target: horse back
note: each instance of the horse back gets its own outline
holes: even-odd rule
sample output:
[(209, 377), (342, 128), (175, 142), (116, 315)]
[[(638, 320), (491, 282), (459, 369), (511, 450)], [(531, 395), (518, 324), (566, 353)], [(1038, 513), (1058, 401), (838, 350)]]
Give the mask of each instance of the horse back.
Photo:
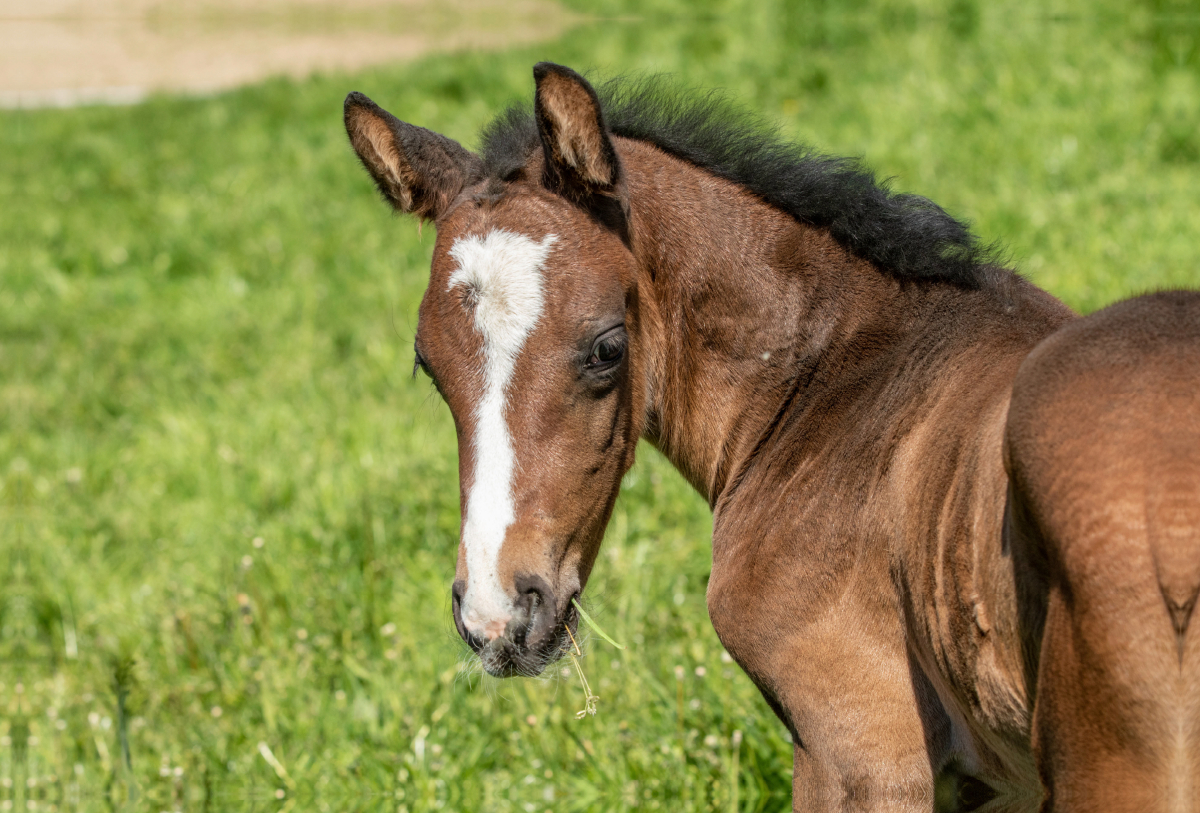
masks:
[(1070, 324), (1039, 345), (1024, 362), (1015, 381), (1008, 417), (1005, 452), (1010, 479), (1006, 537), (1012, 548), (1027, 673), (1034, 689), (1033, 744), (1048, 795), (1048, 810), (1200, 811), (1200, 633), (1191, 623), (1200, 583), (1200, 293), (1168, 292), (1128, 300)]

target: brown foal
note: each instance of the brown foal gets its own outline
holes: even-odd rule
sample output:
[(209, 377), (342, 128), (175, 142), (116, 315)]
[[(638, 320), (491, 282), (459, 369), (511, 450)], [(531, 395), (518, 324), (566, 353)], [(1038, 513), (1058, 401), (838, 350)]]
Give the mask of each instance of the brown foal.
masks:
[(455, 625), (493, 675), (536, 674), (561, 654), (621, 482), (642, 436), (660, 448), (715, 512), (709, 614), (723, 644), (754, 681), (794, 737), (794, 805), (797, 810), (928, 811), (939, 800), (998, 809), (1197, 811), (1200, 785), (1200, 670), (1187, 623), (1200, 585), (1200, 297), (1178, 293), (1137, 300), (1079, 321), (1059, 301), (991, 262), (966, 229), (924, 198), (891, 194), (853, 163), (808, 154), (745, 122), (710, 96), (690, 101), (652, 84), (595, 89), (569, 68), (537, 65), (534, 110), (511, 110), (485, 131), (483, 155), (393, 117), (359, 93), (346, 98), (345, 122), (354, 149), (390, 204), (436, 223), (438, 234), (415, 342), (417, 358), (451, 408), (458, 436), (463, 520), (453, 597)]

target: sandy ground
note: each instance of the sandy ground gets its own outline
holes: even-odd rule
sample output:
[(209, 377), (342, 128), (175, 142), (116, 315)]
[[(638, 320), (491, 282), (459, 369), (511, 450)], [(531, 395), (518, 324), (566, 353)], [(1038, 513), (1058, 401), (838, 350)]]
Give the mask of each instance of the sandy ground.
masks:
[(470, 48), (495, 48), (553, 38), (571, 26), (575, 19), (551, 0), (0, 0), (0, 107), (67, 106), (84, 103), (132, 103), (155, 91), (212, 92), (276, 75), (300, 77), (320, 70), (352, 70), (375, 64), (406, 60), (434, 51)]

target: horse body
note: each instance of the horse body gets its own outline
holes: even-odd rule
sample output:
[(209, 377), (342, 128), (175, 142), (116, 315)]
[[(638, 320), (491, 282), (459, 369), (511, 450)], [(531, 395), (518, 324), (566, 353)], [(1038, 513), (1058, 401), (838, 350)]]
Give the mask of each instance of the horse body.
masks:
[[(708, 605), (715, 630), (794, 736), (794, 807), (805, 810), (928, 810), (946, 795), (1010, 810), (1036, 809), (1047, 784), (1061, 809), (1088, 809), (1083, 791), (1056, 789), (1055, 780), (1094, 789), (1098, 779), (1079, 772), (1105, 733), (1071, 741), (1070, 722), (1088, 714), (1070, 705), (1087, 670), (1049, 645), (1051, 640), (1087, 641), (1122, 611), (1112, 608), (1079, 639), (1061, 573), (1083, 572), (1105, 552), (1053, 570), (1042, 565), (1063, 537), (1038, 501), (1078, 451), (1038, 456), (1047, 440), (1030, 429), (1057, 405), (1061, 437), (1071, 439), (1072, 419), (1023, 359), (1079, 324), (1065, 306), (1004, 269), (987, 265), (939, 266), (946, 250), (970, 250), (946, 216), (913, 199), (869, 225), (929, 235), (926, 266), (914, 265), (905, 248), (845, 225), (859, 215), (852, 200), (831, 223), (815, 222), (646, 139), (609, 133), (595, 90), (567, 68), (540, 65), (532, 130), (516, 118), (490, 136), (508, 149), (479, 159), (441, 136), (400, 123), (360, 95), (347, 98), (346, 126), (362, 161), (392, 205), (436, 220), (438, 239), (416, 339), (418, 358), (450, 405), (458, 432), (464, 519), (454, 596), (455, 624), (494, 674), (535, 673), (561, 654), (624, 472), (641, 436), (655, 444), (710, 503), (715, 514)], [(1196, 563), (1195, 456), (1154, 463), (1172, 485), (1157, 498), (1141, 550), (1159, 574), (1130, 590), (1148, 624), (1154, 600), (1176, 619), (1189, 617), (1196, 595), (1189, 563)], [(1194, 658), (1177, 623), (1179, 697), (1193, 698)], [(1195, 434), (1198, 409), (1191, 394), (1169, 399), (1168, 419)], [(1166, 759), (1195, 760), (1200, 725), (1187, 724)], [(1104, 515), (1085, 483), (1063, 499), (1087, 517)], [(1091, 707), (1097, 720), (1137, 695), (1115, 691)], [(1108, 455), (1131, 456), (1155, 443), (1127, 435)], [(1161, 690), (1158, 667), (1139, 660), (1151, 695)], [(1009, 415), (1015, 379), (1021, 408)], [(1077, 395), (1102, 403), (1081, 383)], [(1127, 662), (1106, 652), (1102, 664)]]
[[(1010, 383), (1026, 353), (1071, 316), (1058, 302), (1012, 275), (987, 291), (901, 283), (854, 257), (823, 231), (796, 222), (730, 184), (637, 142), (615, 139), (632, 197), (633, 251), (642, 272), (639, 303), (672, 329), (653, 339), (649, 437), (714, 506), (713, 565), (708, 591), (709, 614), (723, 643), (757, 683), (792, 732), (796, 744), (797, 807), (818, 809), (850, 799), (930, 806), (934, 776), (951, 761), (1015, 793), (1036, 798), (1036, 779), (1028, 752), (1028, 717), (1010, 562), (1000, 554), (1005, 482), (1001, 446)], [(671, 212), (669, 220), (639, 214)]]
[(1006, 449), (1013, 478), (1009, 525), (1016, 558), (1023, 564), (1021, 604), (1031, 650), (1027, 659), (1036, 696), (1032, 734), (1053, 809), (1192, 813), (1200, 809), (1200, 652), (1190, 627), (1200, 579), (1200, 295), (1172, 291), (1120, 303), (1074, 323), (1039, 346), (1022, 367), (1015, 386)]

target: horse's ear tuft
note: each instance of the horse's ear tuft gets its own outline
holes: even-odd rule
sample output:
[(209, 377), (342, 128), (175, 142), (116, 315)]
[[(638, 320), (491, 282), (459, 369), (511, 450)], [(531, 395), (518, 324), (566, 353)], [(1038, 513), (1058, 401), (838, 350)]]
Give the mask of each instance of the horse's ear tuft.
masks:
[(620, 179), (619, 162), (608, 133), (597, 94), (590, 84), (574, 70), (552, 63), (542, 62), (533, 67), (536, 84), (535, 115), (545, 155), (548, 177), (554, 184), (568, 187), (567, 191), (613, 193)]
[(414, 214), (423, 219), (436, 219), (444, 213), (464, 187), (480, 178), (482, 174), (480, 159), (453, 140), (431, 131), (402, 122), (359, 92), (347, 95), (344, 105), (344, 122), (352, 145), (366, 169), (387, 201), (399, 211)]

